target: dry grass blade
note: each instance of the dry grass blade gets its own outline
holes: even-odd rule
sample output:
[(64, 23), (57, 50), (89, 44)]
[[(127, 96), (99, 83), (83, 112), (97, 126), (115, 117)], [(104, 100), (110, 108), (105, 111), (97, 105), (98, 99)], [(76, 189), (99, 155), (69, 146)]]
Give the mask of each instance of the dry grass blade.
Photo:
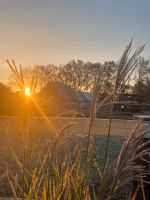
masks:
[(68, 139), (71, 133), (66, 131), (68, 130), (68, 129), (77, 124), (76, 122), (72, 122), (70, 123), (65, 126), (59, 131), (55, 137), (51, 150), (51, 154), (53, 155), (55, 151), (58, 147), (60, 148), (61, 146), (61, 149), (64, 145), (64, 148), (66, 144), (69, 143)]
[[(136, 128), (138, 129), (130, 135), (126, 142), (125, 141), (120, 151), (119, 155), (115, 169), (113, 173), (109, 172), (110, 168), (105, 172), (106, 174), (106, 181), (107, 179), (107, 175), (109, 179), (109, 173), (112, 178), (113, 178), (113, 182), (111, 179), (111, 178), (108, 180), (112, 182), (112, 184), (111, 192), (110, 196), (112, 196), (114, 192), (116, 187), (118, 187), (118, 188), (122, 186), (126, 183), (130, 181), (131, 179), (133, 180), (135, 179), (141, 181), (139, 180), (146, 176), (148, 176), (147, 175), (144, 169), (145, 167), (142, 165), (137, 165), (135, 162), (135, 161), (140, 159), (147, 154), (150, 150), (150, 149), (142, 150), (144, 151), (139, 151), (142, 147), (147, 145), (147, 141), (146, 144), (144, 141), (142, 144), (142, 139), (145, 132), (146, 131), (142, 131), (142, 127), (138, 128), (140, 129)], [(104, 184), (108, 184), (107, 180)], [(136, 148), (139, 147), (138, 149)]]
[(86, 155), (87, 160), (89, 159), (90, 149), (90, 142), (91, 132), (93, 127), (93, 123), (95, 119), (96, 115), (96, 105), (98, 96), (98, 92), (100, 88), (99, 89), (99, 84), (102, 77), (101, 78), (102, 72), (102, 66), (99, 71), (97, 79), (96, 79), (93, 91), (93, 99), (91, 105), (90, 115), (90, 119), (88, 129), (88, 135), (87, 150), (87, 157)]
[(143, 200), (146, 200), (145, 194), (143, 181), (142, 178), (140, 180), (142, 192), (143, 198)]
[(123, 91), (125, 85), (129, 79), (131, 75), (136, 67), (141, 53), (144, 49), (144, 45), (140, 47), (138, 47), (136, 51), (134, 53), (129, 59), (129, 57), (132, 47), (132, 39), (129, 44), (125, 50), (118, 65), (117, 69), (116, 80), (114, 90), (114, 94), (121, 93), (119, 92)]
[(13, 183), (10, 179), (9, 173), (7, 171), (7, 176), (11, 189), (13, 193), (14, 199), (17, 200), (18, 199), (17, 196), (16, 191), (14, 187)]
[(21, 64), (19, 68), (18, 69), (14, 61), (13, 59), (11, 63), (8, 59), (7, 61), (7, 65), (8, 63), (9, 68), (11, 71), (17, 84), (17, 89), (19, 89), (19, 90), (22, 95), (24, 95), (25, 87), (28, 86), (30, 87), (32, 93), (34, 93), (36, 90), (37, 89), (38, 75), (36, 72), (35, 70), (35, 72), (32, 76), (31, 74), (31, 77), (27, 77), (31, 80), (30, 81), (25, 79), (23, 72), (23, 70)]

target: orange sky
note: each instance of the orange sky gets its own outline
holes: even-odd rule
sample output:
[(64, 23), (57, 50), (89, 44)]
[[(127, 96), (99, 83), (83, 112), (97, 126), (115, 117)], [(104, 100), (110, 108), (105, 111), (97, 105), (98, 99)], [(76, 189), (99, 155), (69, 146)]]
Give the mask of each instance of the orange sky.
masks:
[(55, 1), (45, 0), (27, 0), (23, 1), (19, 0), (1, 0), (0, 5), (0, 81), (5, 81), (9, 78), (9, 73), (6, 65), (1, 62), (4, 60), (13, 58), (16, 63), (24, 65), (47, 64), (63, 64), (72, 59), (82, 59), (83, 61), (102, 62), (106, 60), (113, 60), (117, 61), (120, 57), (124, 49), (132, 37), (134, 37), (134, 47), (140, 45), (147, 44), (143, 54), (148, 58), (150, 50), (150, 41), (149, 37), (150, 33), (150, 28), (149, 24), (150, 14), (149, 9), (150, 5), (150, 1), (144, 0), (128, 0), (124, 1), (116, 0), (92, 0), (81, 1), (79, 0), (72, 1), (68, 0)]

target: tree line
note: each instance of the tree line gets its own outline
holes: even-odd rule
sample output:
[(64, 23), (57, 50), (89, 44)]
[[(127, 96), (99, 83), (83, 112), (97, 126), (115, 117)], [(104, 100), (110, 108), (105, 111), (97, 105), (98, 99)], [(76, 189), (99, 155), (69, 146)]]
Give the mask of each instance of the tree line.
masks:
[(34, 74), (37, 73), (38, 77), (38, 86), (39, 90), (43, 87), (48, 83), (54, 81), (59, 81), (64, 83), (68, 85), (75, 90), (87, 92), (92, 92), (95, 81), (99, 72), (103, 75), (100, 76), (103, 77), (100, 82), (101, 88), (99, 92), (99, 96), (103, 99), (112, 89), (113, 85), (113, 77), (115, 76), (116, 68), (116, 63), (113, 61), (107, 61), (102, 64), (100, 63), (84, 62), (81, 60), (72, 60), (65, 65), (57, 66), (51, 64), (46, 66), (44, 65), (40, 65), (32, 67), (25, 67), (23, 70), (26, 77), (31, 77), (33, 73)]
[[(38, 80), (38, 85), (39, 91), (43, 87), (48, 83), (52, 81), (59, 81), (64, 83), (68, 85), (75, 90), (87, 92), (92, 92), (94, 83), (98, 73), (100, 72), (102, 78), (100, 82), (99, 99), (103, 99), (113, 90), (114, 84), (114, 78), (116, 74), (117, 67), (117, 63), (113, 61), (107, 61), (102, 64), (102, 63), (83, 62), (82, 60), (72, 60), (65, 64), (60, 66), (52, 65), (53, 64), (45, 65), (40, 65), (32, 67), (27, 67), (23, 68), (24, 73), (26, 77), (30, 77), (37, 72)], [(125, 85), (121, 92), (124, 93), (131, 93), (139, 95), (145, 96), (147, 101), (150, 102), (150, 60), (142, 57), (139, 60), (135, 71)]]

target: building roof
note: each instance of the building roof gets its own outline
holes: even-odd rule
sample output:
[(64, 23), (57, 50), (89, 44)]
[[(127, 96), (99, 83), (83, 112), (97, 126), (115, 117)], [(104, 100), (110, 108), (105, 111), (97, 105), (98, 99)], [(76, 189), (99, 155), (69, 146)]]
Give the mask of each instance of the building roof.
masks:
[(48, 83), (44, 88), (43, 87), (39, 93), (39, 97), (40, 96), (44, 98), (53, 98), (57, 100), (71, 102), (91, 102), (92, 98), (92, 94), (87, 92), (76, 91), (69, 86), (61, 82), (56, 81)]
[(86, 92), (76, 91), (75, 94), (78, 100), (78, 101), (83, 102), (91, 102), (92, 100), (92, 94), (88, 92)]

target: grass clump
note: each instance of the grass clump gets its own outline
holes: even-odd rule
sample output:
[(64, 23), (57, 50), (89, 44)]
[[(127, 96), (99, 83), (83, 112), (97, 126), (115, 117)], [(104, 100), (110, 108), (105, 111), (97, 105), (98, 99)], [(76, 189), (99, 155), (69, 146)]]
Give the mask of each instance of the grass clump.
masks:
[[(36, 142), (31, 145), (30, 154), (30, 159), (26, 158), (27, 142), (26, 137), (28, 134), (29, 140), (27, 141), (31, 141), (29, 133), (29, 125), (31, 117), (31, 113), (29, 109), (24, 109), (23, 124), (24, 137), (23, 158), (23, 163), (20, 162), (12, 149), (12, 151), (20, 168), (22, 180), (22, 185), (17, 178), (12, 176), (8, 170), (7, 176), (16, 200), (18, 198), (18, 194), (24, 199), (43, 199), (58, 200), (63, 199), (72, 200), (86, 200), (90, 199), (97, 200), (109, 200), (114, 199), (116, 194), (124, 186), (130, 184), (131, 181), (144, 181), (143, 177), (147, 176), (146, 175), (143, 165), (137, 165), (135, 161), (148, 154), (149, 149), (142, 151), (143, 147), (147, 145), (147, 142), (143, 144), (142, 140), (144, 132), (140, 123), (138, 123), (134, 130), (123, 144), (120, 150), (118, 158), (111, 163), (109, 161), (109, 155), (108, 155), (111, 125), (113, 106), (110, 110), (110, 119), (106, 145), (104, 152), (104, 157), (103, 159), (98, 151), (97, 151), (92, 133), (93, 124), (96, 117), (97, 102), (98, 94), (103, 80), (101, 68), (98, 75), (97, 75), (93, 91), (93, 101), (91, 105), (91, 109), (88, 129), (87, 130), (87, 135), (72, 135), (69, 128), (75, 124), (71, 123), (62, 128), (58, 133), (56, 130), (48, 141), (42, 139), (42, 147)], [(132, 40), (127, 47), (118, 65), (115, 81), (114, 91), (102, 102), (112, 105), (111, 101), (115, 99), (115, 95), (123, 89), (126, 83), (136, 66), (143, 47), (137, 49), (131, 58), (128, 58), (131, 50)], [(24, 96), (25, 80), (21, 68), (18, 70), (13, 61), (11, 65), (9, 61), (7, 62), (14, 75), (16, 81), (21, 92), (21, 96)], [(30, 81), (30, 85), (33, 94), (36, 91), (37, 77), (31, 77)], [(29, 106), (23, 98), (22, 102), (25, 108)], [(39, 107), (35, 101), (34, 96), (32, 96), (31, 100), (35, 105)], [(49, 121), (43, 111), (42, 113), (46, 121)], [(86, 145), (83, 147), (83, 141), (86, 137)]]

